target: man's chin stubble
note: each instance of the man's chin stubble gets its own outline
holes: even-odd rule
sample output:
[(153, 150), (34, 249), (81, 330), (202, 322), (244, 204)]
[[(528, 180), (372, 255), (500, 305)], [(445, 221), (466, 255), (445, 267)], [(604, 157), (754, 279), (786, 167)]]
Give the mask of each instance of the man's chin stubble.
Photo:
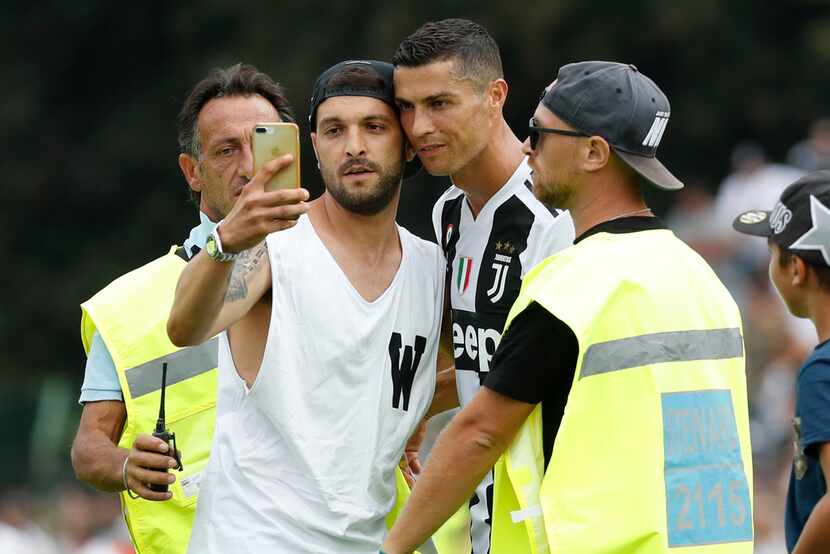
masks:
[(341, 207), (353, 213), (366, 216), (376, 215), (388, 207), (400, 186), (402, 174), (396, 175), (379, 175), (379, 180), (373, 192), (367, 195), (351, 194), (347, 191), (345, 186), (339, 180), (336, 187), (327, 187), (328, 191)]

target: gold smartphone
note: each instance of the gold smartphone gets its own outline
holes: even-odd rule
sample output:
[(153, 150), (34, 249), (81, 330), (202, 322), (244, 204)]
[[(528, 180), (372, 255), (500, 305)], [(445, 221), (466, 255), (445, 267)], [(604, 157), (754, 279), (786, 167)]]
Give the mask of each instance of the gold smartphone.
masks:
[(266, 184), (265, 189), (271, 191), (293, 188), (298, 188), (300, 184), (300, 155), (299, 132), (298, 126), (293, 123), (274, 122), (272, 123), (260, 123), (254, 126), (253, 132), (252, 145), (255, 172), (259, 171), (268, 161), (289, 153), (293, 155), (293, 160), (291, 164), (280, 171)]

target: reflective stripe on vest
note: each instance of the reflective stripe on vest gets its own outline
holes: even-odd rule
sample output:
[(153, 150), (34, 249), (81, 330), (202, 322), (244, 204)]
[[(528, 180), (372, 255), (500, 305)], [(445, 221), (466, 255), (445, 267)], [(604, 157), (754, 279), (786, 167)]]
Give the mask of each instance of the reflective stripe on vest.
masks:
[(185, 554), (197, 503), (199, 478), (208, 461), (215, 420), (217, 346), (214, 340), (192, 348), (178, 349), (168, 340), (166, 325), (177, 282), (186, 262), (174, 253), (175, 247), (168, 254), (119, 278), (82, 305), (81, 337), (88, 352), (93, 334), (98, 331), (113, 359), (124, 398), (127, 418), (118, 446), (129, 449), (138, 434), (152, 433), (158, 416), (162, 362), (168, 362), (166, 404), (167, 426), (175, 433), (184, 468), (181, 472), (173, 471), (177, 481), (170, 486), (173, 499), (163, 502), (153, 502), (142, 499), (132, 499), (122, 492), (121, 498), (126, 522), (138, 554)]
[(743, 355), (743, 345), (740, 329), (735, 328), (695, 330), (655, 333), (608, 341), (591, 345), (585, 353), (579, 376), (580, 379), (593, 375), (647, 365), (669, 362), (732, 358)]
[[(533, 301), (567, 324), (575, 334), (580, 348), (576, 371), (548, 466), (543, 469), (541, 405), (533, 411), (496, 467), (492, 554), (519, 552), (604, 552), (608, 554), (661, 553), (678, 547), (683, 554), (726, 552), (752, 554), (752, 468), (740, 314), (732, 298), (705, 262), (667, 230), (617, 234), (599, 233), (544, 261), (525, 277), (521, 293), (509, 315), (507, 325)], [(533, 533), (534, 521), (542, 521), (544, 534)], [(527, 481), (539, 471), (543, 479)], [(526, 444), (538, 445), (529, 454)]]
[(167, 387), (212, 370), (216, 368), (218, 363), (218, 338), (216, 337), (200, 345), (176, 351), (127, 370), (125, 372), (130, 394), (133, 399), (160, 390), (161, 384), (160, 377), (163, 363), (167, 363)]

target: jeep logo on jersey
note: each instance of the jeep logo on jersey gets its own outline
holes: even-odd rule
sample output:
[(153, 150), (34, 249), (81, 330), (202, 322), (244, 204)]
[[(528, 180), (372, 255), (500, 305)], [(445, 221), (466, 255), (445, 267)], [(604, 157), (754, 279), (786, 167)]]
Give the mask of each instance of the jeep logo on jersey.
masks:
[[(389, 345), (389, 353), (391, 365), (391, 374), (393, 386), (392, 399), (393, 408), (397, 409), (408, 410), (411, 391), (415, 375), (426, 346), (426, 338), (416, 334), (414, 347), (407, 345), (402, 347), (402, 338), (400, 333), (393, 332)], [(403, 402), (401, 408), (401, 398)]]
[(453, 322), (453, 343), (457, 369), (475, 370), (481, 372), (488, 372), (490, 368), (490, 362), (501, 338), (497, 330), (490, 328), (477, 328), (471, 324), (463, 326), (457, 322)]

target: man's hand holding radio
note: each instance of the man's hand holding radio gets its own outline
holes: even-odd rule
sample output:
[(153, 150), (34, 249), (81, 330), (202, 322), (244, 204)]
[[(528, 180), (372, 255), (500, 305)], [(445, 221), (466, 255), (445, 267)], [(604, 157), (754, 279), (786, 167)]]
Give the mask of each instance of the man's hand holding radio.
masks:
[(155, 492), (149, 489), (149, 484), (164, 485), (175, 483), (175, 477), (169, 470), (179, 465), (169, 445), (163, 441), (149, 434), (141, 434), (135, 440), (124, 465), (124, 483), (129, 491), (147, 500), (160, 501), (169, 500), (173, 494), (169, 492)]

